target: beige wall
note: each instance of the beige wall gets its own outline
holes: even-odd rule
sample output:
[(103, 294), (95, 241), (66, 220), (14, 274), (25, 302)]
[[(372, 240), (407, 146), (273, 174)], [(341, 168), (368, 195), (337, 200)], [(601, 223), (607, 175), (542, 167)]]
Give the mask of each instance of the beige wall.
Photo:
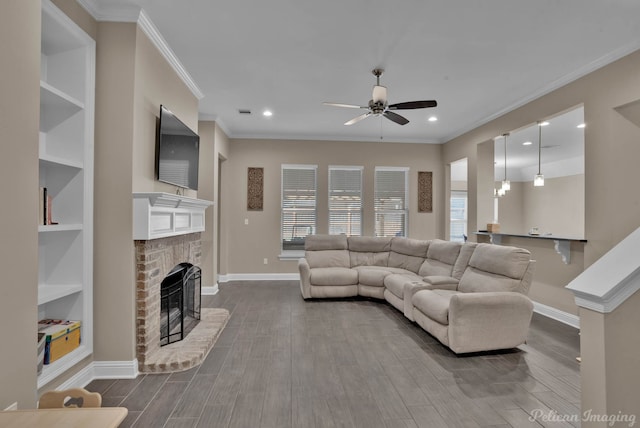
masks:
[(210, 287), (217, 284), (218, 263), (219, 219), (219, 168), (219, 159), (228, 157), (229, 141), (226, 135), (214, 121), (199, 121), (200, 147), (200, 158), (198, 198), (213, 201), (214, 205), (206, 209), (205, 220), (206, 230), (202, 234), (202, 285)]
[(541, 234), (548, 233), (563, 237), (584, 238), (584, 208), (585, 204), (584, 181), (584, 174), (570, 176), (545, 179), (545, 187), (534, 187), (531, 181), (522, 185), (523, 197), (523, 224), (522, 233), (526, 233), (532, 227), (538, 227)]
[[(409, 188), (410, 210), (408, 236), (421, 239), (442, 238), (444, 234), (444, 195), (444, 171), (441, 155), (441, 146), (423, 144), (373, 143), (321, 141), (236, 140), (232, 140), (225, 179), (225, 196), (229, 217), (224, 226), (232, 238), (228, 242), (228, 273), (281, 273), (297, 271), (297, 261), (279, 261), (280, 248), (280, 224), (281, 164), (318, 164), (317, 181), (318, 190), (317, 197), (317, 233), (328, 233), (328, 165), (355, 165), (364, 166), (363, 181), (364, 214), (363, 225), (363, 235), (374, 234), (373, 196), (374, 166), (395, 166), (410, 167)], [(264, 189), (264, 211), (247, 211), (246, 207), (247, 167), (265, 167)], [(417, 213), (417, 171), (433, 171), (434, 213)], [(263, 264), (263, 258), (268, 258), (268, 265)], [(249, 225), (243, 224), (246, 218)]]
[[(155, 179), (155, 159), (157, 123), (161, 104), (166, 106), (182, 121), (195, 132), (198, 133), (198, 100), (190, 91), (158, 50), (140, 28), (136, 27), (137, 32), (135, 50), (135, 89), (133, 162), (133, 192), (159, 192), (176, 193), (176, 186), (160, 182)], [(192, 190), (185, 190), (184, 195), (197, 198), (197, 192)]]
[[(549, 233), (561, 237), (584, 238), (584, 208), (585, 204), (584, 189), (584, 174), (570, 176), (545, 179), (545, 187), (534, 187), (532, 182), (511, 182), (511, 190), (504, 196), (499, 199), (499, 222), (503, 233), (527, 234), (532, 227), (538, 227), (540, 234)], [(499, 187), (500, 182), (494, 184)]]
[[(156, 182), (154, 169), (155, 157), (156, 125), (160, 104), (166, 104), (189, 126), (197, 131), (197, 100), (183, 83), (146, 36), (136, 24), (100, 22), (98, 26), (97, 61), (95, 188), (95, 235), (94, 288), (95, 302), (94, 359), (100, 361), (132, 361), (135, 357), (135, 259), (133, 243), (132, 192), (161, 191), (175, 193), (175, 187)], [(196, 196), (196, 192), (188, 192), (187, 196)]]
[(98, 30), (96, 67), (95, 177), (94, 212), (94, 356), (95, 360), (130, 361), (135, 357), (134, 261), (132, 214), (133, 207), (131, 194), (134, 165), (132, 159), (134, 140), (134, 113), (136, 25), (125, 23), (100, 23)]
[(5, 409), (16, 401), (21, 409), (35, 406), (37, 352), (36, 347), (38, 261), (38, 151), (41, 11), (40, 2), (32, 1), (3, 2), (0, 17), (0, 58), (0, 112), (0, 145), (2, 152), (0, 159), (0, 187), (5, 198), (2, 210), (0, 226), (0, 266), (3, 273), (0, 282), (0, 324), (6, 327), (0, 354), (0, 410)]
[(52, 0), (52, 2), (68, 16), (93, 39), (97, 40), (98, 23), (83, 7), (78, 4), (77, 0)]

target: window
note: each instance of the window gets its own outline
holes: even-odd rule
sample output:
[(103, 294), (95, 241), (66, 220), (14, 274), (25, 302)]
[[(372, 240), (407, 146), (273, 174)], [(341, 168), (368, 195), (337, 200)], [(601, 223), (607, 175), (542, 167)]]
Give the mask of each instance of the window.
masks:
[(328, 203), (329, 211), (329, 234), (343, 234), (349, 236), (358, 236), (362, 234), (362, 167), (340, 166), (329, 166), (329, 199)]
[(314, 234), (316, 229), (316, 175), (317, 165), (282, 165), (282, 220), (281, 225), (282, 251), (303, 251), (305, 238), (307, 235)]
[(408, 206), (408, 168), (376, 167), (375, 172), (374, 202), (375, 218), (375, 236), (406, 236), (407, 232)]
[(467, 235), (467, 191), (451, 191), (450, 206), (450, 240), (452, 241), (465, 242)]

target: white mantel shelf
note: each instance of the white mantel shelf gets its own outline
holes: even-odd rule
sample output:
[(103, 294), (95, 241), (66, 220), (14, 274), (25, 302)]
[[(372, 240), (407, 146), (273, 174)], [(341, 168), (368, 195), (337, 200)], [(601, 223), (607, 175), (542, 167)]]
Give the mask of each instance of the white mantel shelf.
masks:
[(134, 221), (133, 240), (148, 240), (205, 231), (205, 210), (214, 202), (161, 192), (150, 192), (148, 193), (133, 193), (133, 211)]

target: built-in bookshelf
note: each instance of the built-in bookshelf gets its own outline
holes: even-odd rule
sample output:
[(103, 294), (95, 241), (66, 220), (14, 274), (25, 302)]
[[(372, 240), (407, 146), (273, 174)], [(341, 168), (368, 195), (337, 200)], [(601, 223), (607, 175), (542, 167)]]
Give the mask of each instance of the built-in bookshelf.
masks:
[[(45, 189), (49, 199), (49, 222), (41, 213), (38, 226), (39, 248), (38, 318), (81, 320), (81, 346), (58, 360), (44, 367), (38, 378), (38, 389), (64, 373), (93, 352), (93, 166), (95, 71), (95, 42), (79, 27), (49, 0), (42, 0), (42, 27), (40, 105), (39, 174), (40, 199)], [(47, 205), (46, 197), (40, 204)]]

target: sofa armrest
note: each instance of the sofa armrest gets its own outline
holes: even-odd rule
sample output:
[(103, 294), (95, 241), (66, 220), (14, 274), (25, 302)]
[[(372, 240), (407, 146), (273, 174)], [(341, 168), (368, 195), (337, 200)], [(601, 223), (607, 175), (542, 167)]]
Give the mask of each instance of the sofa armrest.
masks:
[(415, 320), (413, 313), (414, 306), (413, 308), (412, 298), (414, 294), (421, 290), (430, 290), (436, 288), (431, 284), (424, 281), (413, 281), (409, 280), (404, 284), (403, 293), (403, 298), (404, 302), (403, 306), (403, 310), (405, 317), (412, 321), (416, 321)]
[(300, 276), (300, 284), (301, 292), (303, 299), (307, 299), (311, 298), (310, 286), (310, 267), (308, 262), (305, 257), (298, 260), (298, 268)]
[(513, 348), (525, 342), (527, 335), (533, 311), (533, 304), (527, 296), (517, 292), (479, 292), (475, 293), (458, 293), (452, 297), (449, 306), (449, 346), (455, 353), (461, 353)]
[(455, 278), (447, 276), (426, 276), (422, 279), (425, 283), (431, 286), (429, 289), (456, 290), (459, 284), (459, 280)]

